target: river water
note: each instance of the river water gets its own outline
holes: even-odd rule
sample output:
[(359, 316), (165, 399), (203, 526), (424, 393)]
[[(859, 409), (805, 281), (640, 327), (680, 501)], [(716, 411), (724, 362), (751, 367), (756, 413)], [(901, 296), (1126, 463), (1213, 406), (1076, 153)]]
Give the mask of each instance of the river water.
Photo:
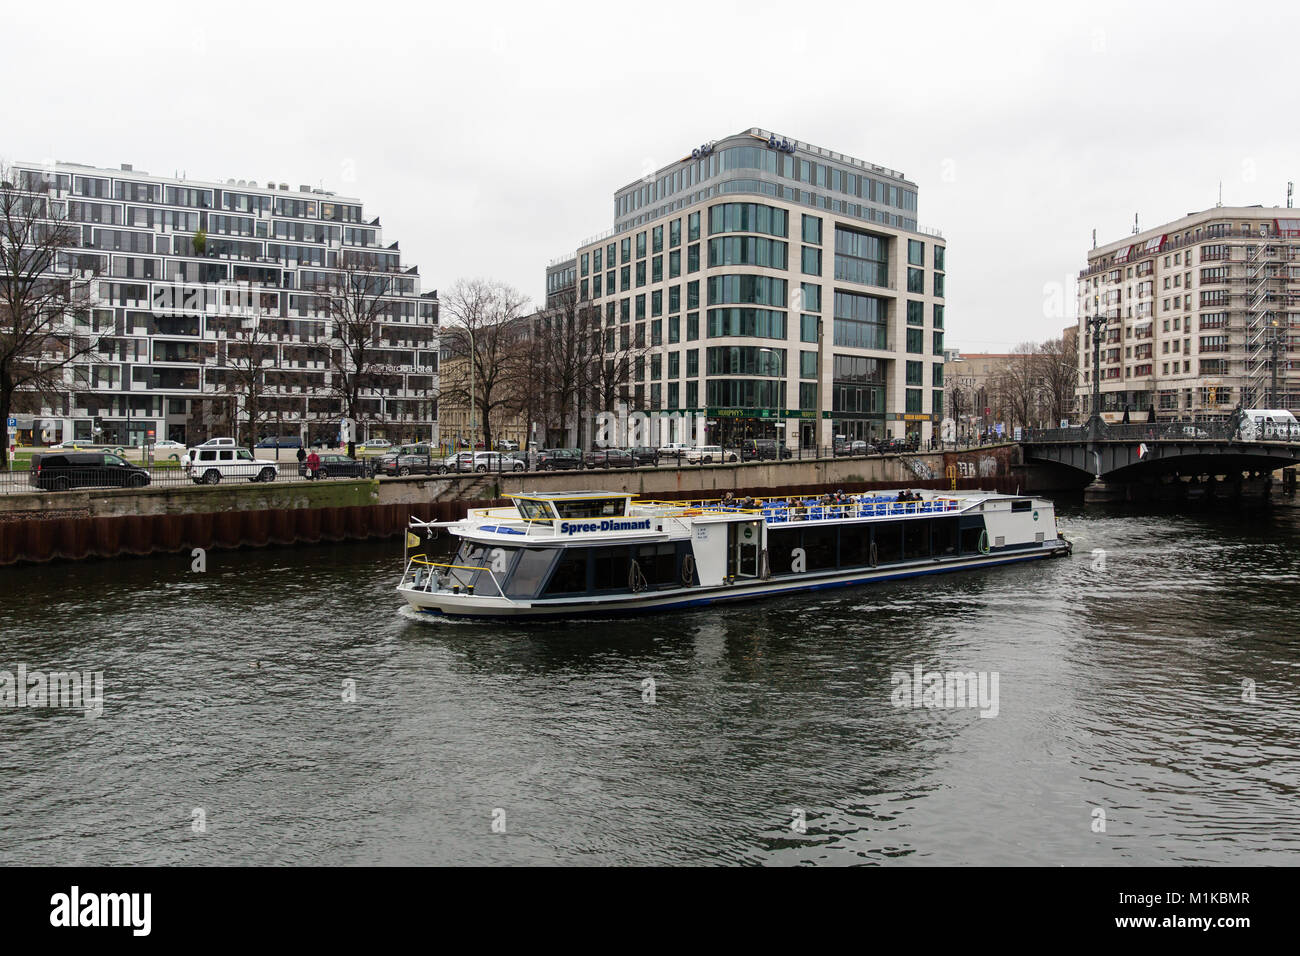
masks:
[[(1055, 864), (1296, 863), (1300, 858), (1300, 647), (1295, 634), (1300, 571), (1300, 511), (1285, 507), (1181, 516), (1063, 506), (1062, 527), (1077, 547), (1071, 559), (623, 621), (512, 626), (418, 619), (402, 610), (392, 589), (402, 567), (401, 541), (211, 554), (202, 573), (184, 556), (1, 569), (0, 669), (103, 671), (105, 701), (98, 719), (68, 709), (0, 707), (0, 864), (541, 863), (586, 864)], [(998, 677), (997, 709), (895, 707), (893, 675), (922, 670), (975, 672)]]

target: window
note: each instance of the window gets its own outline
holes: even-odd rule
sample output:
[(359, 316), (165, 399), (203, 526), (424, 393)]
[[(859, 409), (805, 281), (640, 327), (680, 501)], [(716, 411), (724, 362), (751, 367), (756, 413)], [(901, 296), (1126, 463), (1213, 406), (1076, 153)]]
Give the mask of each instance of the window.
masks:
[(907, 271), (907, 291), (911, 293), (924, 294), (924, 273), (922, 269), (912, 268), (909, 267)]
[(810, 343), (817, 342), (817, 329), (819, 321), (819, 316), (803, 314), (800, 320), (800, 341)]
[(916, 266), (924, 266), (924, 242), (918, 240), (908, 239), (908, 264)]
[(933, 266), (935, 270), (944, 271), (945, 269), (946, 250), (944, 246), (937, 245), (933, 247)]
[(662, 290), (654, 290), (651, 294), (651, 317), (661, 316), (663, 312), (663, 295)]
[(933, 277), (933, 286), (934, 290), (933, 294), (937, 297), (945, 297), (945, 275), (937, 273)]
[(622, 239), (620, 246), (621, 256), (620, 263), (627, 263), (631, 261), (631, 237)]
[(679, 218), (671, 221), (669, 225), (669, 244), (673, 249), (681, 245), (681, 219)]
[(689, 214), (688, 221), (688, 242), (694, 242), (700, 238), (700, 214), (699, 211)]
[(670, 252), (668, 257), (669, 277), (670, 279), (679, 277), (681, 273), (681, 253), (680, 249), (675, 249)]
[(663, 256), (656, 256), (652, 259), (651, 282), (656, 283), (662, 281), (663, 277)]
[(918, 388), (907, 388), (905, 398), (905, 411), (909, 413), (918, 413), (922, 412), (923, 394), (923, 390)]
[(699, 308), (699, 280), (694, 280), (687, 283), (687, 310)]
[(636, 256), (638, 259), (646, 256), (646, 233), (643, 231), (636, 235)]
[(728, 236), (709, 239), (709, 263), (711, 267), (734, 265), (753, 265), (783, 270), (787, 268), (786, 243), (761, 237)]
[(675, 351), (668, 354), (668, 378), (673, 379), (680, 377), (680, 352)]
[[(708, 277), (708, 301), (710, 305), (734, 303), (741, 304), (768, 305), (784, 308), (786, 304), (786, 279), (752, 275), (723, 275)], [(692, 306), (688, 300), (688, 308)]]
[(802, 247), (802, 273), (810, 275), (821, 275), (821, 250), (817, 248), (808, 246)]
[(646, 316), (646, 297), (643, 293), (635, 297), (635, 318), (642, 321)]
[(935, 304), (932, 309), (933, 325), (934, 329), (943, 329), (944, 325), (944, 306), (940, 304)]
[(756, 203), (725, 203), (710, 207), (710, 234), (733, 232), (755, 232), (785, 239), (788, 235), (787, 214), (784, 209)]
[(680, 316), (674, 315), (669, 317), (668, 322), (668, 340), (671, 345), (680, 342)]
[(943, 345), (943, 331), (934, 331), (932, 334), (932, 344), (933, 342), (932, 354), (939, 355), (943, 355), (944, 350)]
[(786, 339), (786, 317), (784, 312), (751, 308), (722, 308), (708, 310), (708, 336), (713, 337), (740, 336)]
[(817, 360), (818, 356), (816, 351), (800, 351), (800, 378), (812, 379), (817, 377)]
[(847, 229), (836, 226), (836, 239), (835, 278), (839, 280), (884, 287), (888, 286), (888, 238)]
[(620, 269), (620, 291), (628, 291), (631, 287), (631, 266), (622, 266)]
[(821, 245), (822, 239), (822, 219), (819, 217), (802, 214), (802, 236), (803, 242), (816, 245)]
[(908, 327), (906, 335), (906, 344), (908, 352), (918, 354), (923, 353), (923, 330)]
[(800, 294), (801, 300), (798, 306), (801, 310), (811, 312), (821, 312), (820, 295), (821, 287), (819, 284), (801, 283), (800, 290)]
[(882, 300), (872, 296), (836, 291), (834, 295), (834, 319), (833, 340), (835, 345), (854, 348), (886, 349), (886, 321), (885, 310)]
[(906, 385), (923, 385), (923, 363), (919, 361), (907, 361), (906, 366)]
[(906, 308), (907, 324), (911, 326), (922, 326), (924, 323), (923, 312), (924, 314), (924, 304), (919, 301), (908, 300), (906, 304)]
[(663, 246), (663, 225), (654, 227), (652, 231), (652, 247), (651, 252), (658, 253), (662, 252)]
[(687, 312), (687, 341), (696, 341), (699, 337), (699, 312)]

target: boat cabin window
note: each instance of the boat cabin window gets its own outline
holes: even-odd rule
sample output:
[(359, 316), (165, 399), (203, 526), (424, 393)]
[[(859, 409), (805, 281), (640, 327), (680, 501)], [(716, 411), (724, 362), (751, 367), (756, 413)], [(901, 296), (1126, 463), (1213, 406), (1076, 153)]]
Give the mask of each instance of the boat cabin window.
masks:
[(628, 499), (623, 497), (578, 499), (568, 500), (556, 500), (552, 502), (559, 516), (565, 519), (573, 519), (624, 516)]
[(1032, 500), (1026, 499), (1021, 500), (1016, 500), (1012, 502), (1011, 510), (1014, 512), (1024, 512), (1032, 510), (1033, 503)]
[(526, 520), (536, 522), (551, 522), (554, 518), (554, 514), (550, 507), (549, 502), (532, 499), (521, 499), (516, 499), (516, 505), (522, 517)]

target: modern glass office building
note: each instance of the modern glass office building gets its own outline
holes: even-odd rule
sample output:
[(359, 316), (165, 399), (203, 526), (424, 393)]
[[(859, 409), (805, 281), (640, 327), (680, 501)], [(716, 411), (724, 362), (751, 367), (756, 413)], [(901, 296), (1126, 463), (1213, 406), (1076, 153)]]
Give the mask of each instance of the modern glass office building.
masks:
[(917, 186), (897, 171), (755, 128), (692, 149), (687, 156), (615, 192), (614, 229), (583, 244), (548, 268), (548, 301), (572, 285), (579, 302), (600, 316), (611, 344), (637, 353), (625, 395), (633, 409), (687, 411), (708, 415), (710, 441), (729, 445), (747, 438), (782, 438), (788, 446), (830, 445), (835, 435), (866, 439), (913, 434), (928, 441), (942, 416), (945, 243), (939, 234), (917, 225)]
[(246, 418), (239, 370), (258, 365), (259, 435), (334, 439), (344, 409), (335, 378), (350, 371), (319, 291), (347, 267), (365, 274), (379, 306), (373, 310), (376, 332), (366, 365), (376, 373), (362, 392), (357, 416), (358, 438), (429, 439), (436, 435), (438, 310), (437, 291), (421, 293), (417, 267), (403, 263), (396, 241), (384, 245), (379, 218), (366, 219), (360, 201), (311, 187), (230, 179), (222, 183), (153, 176), (131, 168), (104, 169), (68, 163), (14, 165), (16, 187), (47, 198), (58, 214), (79, 228), (79, 243), (58, 256), (55, 274), (89, 288), (90, 309), (76, 318), (78, 333), (98, 340), (92, 357), (67, 369), (64, 391), (24, 417), (32, 441), (74, 439), (126, 445), (168, 439), (189, 443), (229, 433)]

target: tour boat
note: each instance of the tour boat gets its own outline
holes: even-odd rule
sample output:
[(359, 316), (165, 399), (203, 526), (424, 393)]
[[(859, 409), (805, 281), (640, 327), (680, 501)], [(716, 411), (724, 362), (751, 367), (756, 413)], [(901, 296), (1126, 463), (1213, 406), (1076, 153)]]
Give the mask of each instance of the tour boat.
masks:
[[(470, 510), (464, 519), (448, 522), (411, 520), (405, 572), (397, 591), (417, 611), (462, 618), (541, 618), (646, 613), (1070, 555), (1071, 545), (1058, 530), (1052, 501), (1040, 498), (981, 492), (878, 492), (813, 498), (683, 502), (640, 501), (629, 493), (583, 491), (510, 495), (514, 507)], [(458, 539), (454, 557), (410, 552), (442, 530)]]

